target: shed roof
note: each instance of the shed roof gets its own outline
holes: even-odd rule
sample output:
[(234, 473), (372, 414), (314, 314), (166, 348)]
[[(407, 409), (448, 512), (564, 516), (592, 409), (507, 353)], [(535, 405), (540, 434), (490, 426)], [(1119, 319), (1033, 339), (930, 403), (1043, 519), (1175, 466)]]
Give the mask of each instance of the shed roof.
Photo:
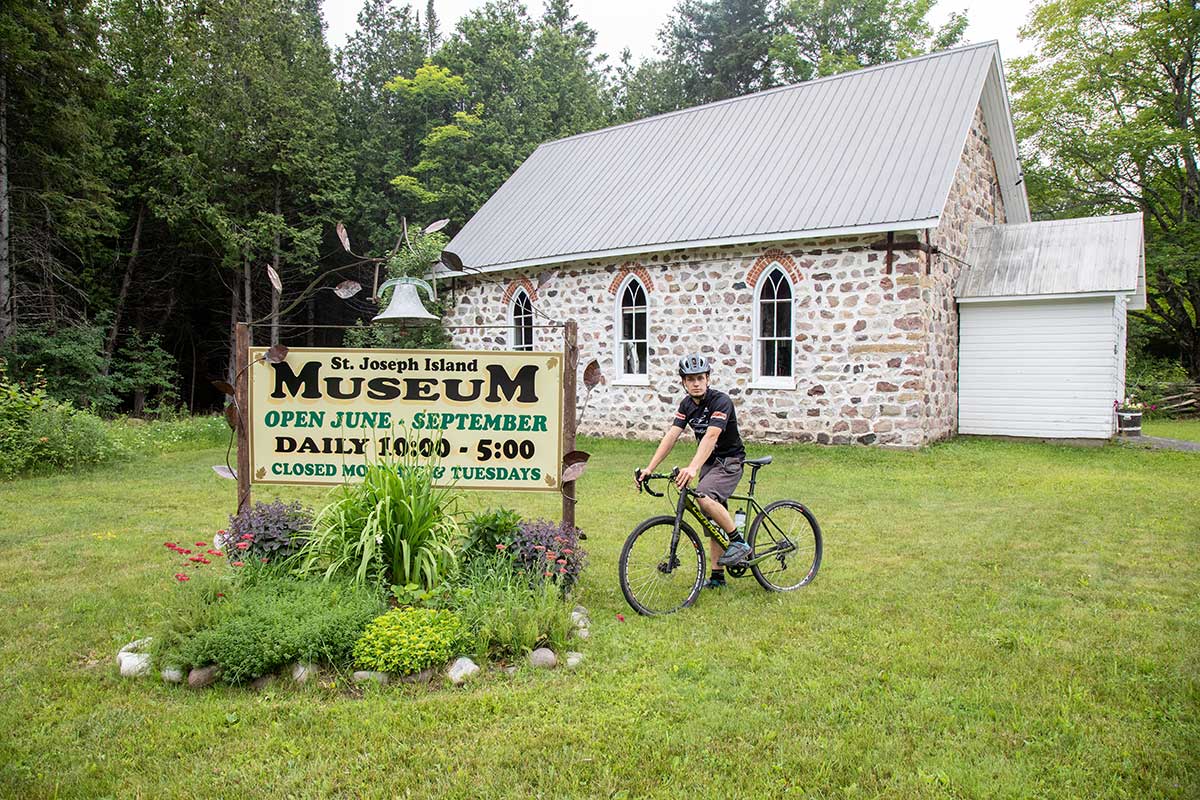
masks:
[(997, 44), (988, 42), (743, 96), (542, 144), (469, 221), (448, 246), (467, 266), (486, 271), (693, 247), (932, 227), (940, 220), (976, 108), (983, 105), (1008, 219), (1021, 222), (1029, 219)]
[(960, 301), (1089, 294), (1130, 294), (1130, 308), (1145, 308), (1145, 275), (1142, 213), (1111, 216), (1044, 221), (1013, 225), (982, 225), (971, 229), (966, 260), (969, 265), (962, 270), (956, 285), (956, 295)]

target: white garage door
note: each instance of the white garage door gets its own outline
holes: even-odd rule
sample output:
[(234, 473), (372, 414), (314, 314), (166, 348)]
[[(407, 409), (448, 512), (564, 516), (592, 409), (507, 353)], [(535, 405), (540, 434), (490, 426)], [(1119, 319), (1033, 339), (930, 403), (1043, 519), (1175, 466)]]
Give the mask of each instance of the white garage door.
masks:
[(1112, 296), (1069, 300), (1028, 300), (1016, 302), (960, 302), (959, 407), (959, 433), (1062, 438), (1108, 438), (1115, 430), (1113, 403), (1118, 392), (1119, 330), (1117, 315), (1123, 313)]

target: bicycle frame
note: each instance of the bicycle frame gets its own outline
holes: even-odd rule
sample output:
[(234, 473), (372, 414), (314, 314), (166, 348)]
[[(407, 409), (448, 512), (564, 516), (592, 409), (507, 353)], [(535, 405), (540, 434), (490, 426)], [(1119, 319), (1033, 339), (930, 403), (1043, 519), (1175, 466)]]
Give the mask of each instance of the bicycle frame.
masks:
[[(728, 534), (706, 516), (699, 507), (694, 492), (686, 486), (679, 494), (671, 540), (670, 553), (670, 561), (672, 568), (677, 560), (676, 555), (683, 515), (685, 511), (695, 519), (702, 530), (724, 548), (728, 547), (731, 541)], [(753, 480), (750, 489), (751, 495), (730, 495), (730, 501), (744, 501), (743, 510), (747, 520), (752, 518), (750, 512), (753, 511), (755, 516), (763, 512), (763, 508), (753, 496)], [(779, 547), (774, 547), (767, 551), (756, 555), (745, 562), (744, 566), (754, 566), (777, 554)]]

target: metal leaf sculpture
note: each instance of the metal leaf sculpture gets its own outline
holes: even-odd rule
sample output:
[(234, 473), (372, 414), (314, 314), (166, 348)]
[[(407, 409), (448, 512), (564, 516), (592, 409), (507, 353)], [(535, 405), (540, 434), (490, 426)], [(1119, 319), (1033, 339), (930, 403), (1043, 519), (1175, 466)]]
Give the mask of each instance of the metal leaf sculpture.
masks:
[(464, 268), (463, 261), (454, 253), (447, 250), (443, 250), (440, 257), (441, 262), (452, 270), (461, 272)]
[(347, 231), (343, 223), (339, 221), (336, 226), (336, 231), (343, 248), (347, 252), (351, 252), (351, 246)]
[(585, 366), (583, 377), (585, 387), (587, 390), (583, 407), (579, 415), (578, 423), (581, 424), (589, 404), (591, 394), (596, 386), (605, 382), (601, 368), (597, 360), (594, 359)]
[(593, 389), (598, 385), (605, 382), (600, 366), (597, 360), (594, 359), (586, 365), (584, 372), (583, 378), (585, 386), (589, 391)]
[(237, 477), (236, 471), (225, 465), (215, 465), (211, 467), (219, 477), (236, 481)]
[(225, 381), (221, 380), (212, 380), (211, 382), (213, 386), (223, 393), (229, 396), (233, 396), (236, 394), (236, 390), (232, 385)]
[(237, 407), (233, 404), (225, 405), (224, 415), (228, 424), (231, 429), (236, 430), (238, 426), (238, 419), (239, 417)]
[(334, 289), (334, 293), (341, 299), (348, 299), (356, 295), (362, 290), (362, 286), (357, 281), (351, 280), (345, 280), (337, 285)]
[(287, 347), (281, 344), (276, 344), (269, 348), (264, 357), (269, 363), (276, 364), (283, 362), (286, 358), (289, 351)]
[(427, 226), (424, 230), (424, 234), (430, 234), (444, 228), (449, 224), (450, 220), (448, 219), (441, 219), (434, 222)]
[(276, 270), (268, 264), (266, 268), (269, 279), (276, 292), (282, 294), (283, 289), (281, 280)]
[(561, 478), (563, 483), (567, 483), (575, 481), (582, 475), (585, 470), (590, 454), (584, 451), (575, 450), (567, 453), (563, 458), (564, 467)]

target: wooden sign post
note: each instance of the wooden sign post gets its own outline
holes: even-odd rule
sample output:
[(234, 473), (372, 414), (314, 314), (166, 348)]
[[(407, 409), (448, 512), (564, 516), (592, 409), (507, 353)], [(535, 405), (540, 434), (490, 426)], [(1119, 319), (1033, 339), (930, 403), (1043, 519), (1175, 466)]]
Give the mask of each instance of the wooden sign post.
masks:
[[(564, 334), (563, 412), (563, 454), (570, 453), (576, 449), (576, 434), (577, 418), (576, 414), (578, 358), (577, 335), (577, 324), (575, 320), (569, 320), (565, 323)], [(575, 527), (576, 481), (562, 484), (562, 520), (565, 525)]]
[(238, 499), (237, 508), (239, 514), (251, 505), (250, 421), (248, 413), (249, 403), (248, 381), (249, 377), (248, 359), (251, 342), (250, 327), (245, 323), (238, 323), (236, 327), (235, 344), (235, 401), (238, 413), (237, 418), (237, 463), (236, 474)]

